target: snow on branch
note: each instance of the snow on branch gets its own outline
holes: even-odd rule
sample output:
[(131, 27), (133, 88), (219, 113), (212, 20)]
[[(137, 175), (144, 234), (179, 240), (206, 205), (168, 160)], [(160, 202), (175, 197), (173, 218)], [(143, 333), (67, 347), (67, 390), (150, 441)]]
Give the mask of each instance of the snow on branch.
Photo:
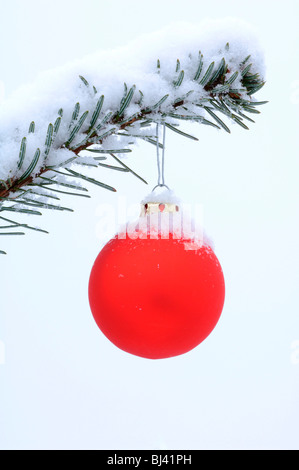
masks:
[[(251, 115), (260, 113), (256, 108), (266, 101), (256, 101), (252, 96), (264, 86), (265, 67), (261, 49), (249, 26), (237, 20), (228, 19), (224, 21), (204, 22), (199, 25), (185, 24), (175, 24), (159, 32), (146, 35), (122, 48), (97, 53), (65, 66), (42, 74), (31, 84), (22, 87), (3, 103), (0, 112), (0, 213), (11, 212), (23, 212), (37, 214), (42, 209), (70, 210), (48, 201), (50, 197), (59, 201), (59, 192), (86, 197), (86, 189), (81, 182), (92, 183), (109, 190), (116, 191), (113, 187), (82, 173), (83, 167), (105, 167), (115, 170), (135, 173), (118, 158), (129, 151), (138, 138), (157, 145), (153, 124), (163, 121), (169, 129), (188, 138), (197, 139), (179, 128), (184, 121), (192, 121), (230, 132), (228, 125), (230, 121), (248, 130), (248, 122), (254, 122)], [(107, 157), (115, 159), (117, 166), (104, 163)], [(11, 220), (12, 229), (21, 225)], [(6, 223), (6, 217), (0, 216), (0, 220)]]

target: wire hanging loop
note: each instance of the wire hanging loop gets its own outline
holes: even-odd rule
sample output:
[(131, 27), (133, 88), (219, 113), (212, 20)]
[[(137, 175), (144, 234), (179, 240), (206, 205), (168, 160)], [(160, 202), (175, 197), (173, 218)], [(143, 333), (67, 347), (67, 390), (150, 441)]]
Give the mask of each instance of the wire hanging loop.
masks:
[(166, 132), (165, 121), (163, 121), (163, 140), (162, 155), (161, 157), (159, 139), (160, 122), (157, 123), (156, 128), (156, 134), (157, 146), (156, 144), (157, 152), (157, 162), (158, 176), (158, 180), (157, 184), (153, 189), (152, 191), (159, 187), (166, 187), (168, 190), (169, 188), (165, 183), (165, 178), (164, 174), (165, 166), (165, 150)]

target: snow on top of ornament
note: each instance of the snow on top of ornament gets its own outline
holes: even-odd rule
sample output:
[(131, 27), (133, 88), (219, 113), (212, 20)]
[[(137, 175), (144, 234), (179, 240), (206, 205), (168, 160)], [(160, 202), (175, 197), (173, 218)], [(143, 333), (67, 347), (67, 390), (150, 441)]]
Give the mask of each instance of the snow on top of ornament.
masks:
[(173, 190), (170, 189), (166, 186), (158, 186), (144, 198), (141, 202), (141, 204), (145, 204), (149, 202), (169, 203), (170, 204), (180, 204), (182, 201), (178, 197)]
[(122, 239), (129, 238), (133, 240), (138, 238), (145, 239), (170, 239), (181, 240), (184, 244), (186, 250), (197, 250), (204, 245), (210, 246), (213, 250), (214, 246), (213, 241), (208, 237), (203, 228), (202, 220), (202, 208), (196, 211), (195, 218), (192, 214), (191, 206), (182, 202), (176, 195), (173, 190), (164, 187), (150, 193), (141, 201), (141, 212), (139, 218), (129, 222), (120, 228), (116, 238)]

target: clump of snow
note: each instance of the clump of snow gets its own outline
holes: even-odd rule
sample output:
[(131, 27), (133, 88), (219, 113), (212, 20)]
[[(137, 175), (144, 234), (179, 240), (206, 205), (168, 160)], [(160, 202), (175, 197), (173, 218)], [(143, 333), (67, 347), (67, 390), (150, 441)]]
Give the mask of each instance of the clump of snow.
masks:
[(163, 186), (159, 187), (159, 185), (156, 189), (151, 192), (146, 196), (145, 196), (141, 202), (141, 204), (145, 204), (151, 202), (163, 203), (172, 204), (178, 204), (178, 205), (182, 202), (180, 198), (175, 194), (175, 192), (167, 187)]
[[(223, 57), (227, 63), (231, 72), (240, 71), (240, 64), (250, 53), (251, 73), (259, 73), (262, 79), (265, 72), (263, 55), (255, 34), (250, 26), (242, 21), (228, 18), (224, 20), (203, 22), (199, 24), (185, 23), (173, 24), (163, 30), (145, 35), (123, 47), (100, 52), (39, 75), (33, 83), (25, 85), (1, 103), (0, 120), (0, 179), (6, 180), (13, 175), (19, 174), (28, 168), (38, 147), (41, 151), (41, 157), (36, 169), (36, 174), (45, 162), (45, 141), (49, 124), (54, 124), (59, 115), (59, 109), (63, 110), (61, 124), (46, 161), (50, 165), (58, 165), (74, 154), (69, 150), (59, 148), (68, 140), (72, 127), (71, 122), (75, 104), (80, 103), (79, 118), (86, 111), (90, 112), (72, 144), (78, 144), (83, 140), (90, 125), (92, 115), (100, 96), (104, 94), (104, 101), (97, 124), (109, 113), (114, 113), (119, 109), (124, 93), (124, 82), (128, 90), (135, 85), (134, 97), (125, 112), (126, 118), (139, 111), (140, 90), (143, 96), (142, 107), (150, 107), (157, 103), (163, 96), (170, 95), (159, 108), (163, 111), (172, 110), (168, 107), (176, 99), (192, 91), (186, 99), (186, 103), (204, 98), (207, 94), (202, 85), (193, 80), (198, 66), (199, 50), (203, 55), (203, 70), (214, 60), (216, 68)], [(130, 140), (127, 136), (121, 138), (114, 133), (105, 144), (108, 148), (127, 148)], [(27, 150), (21, 171), (17, 173), (17, 167), (21, 141), (23, 137), (27, 137)], [(173, 86), (173, 82), (178, 76), (176, 69), (177, 58), (180, 60), (180, 69), (185, 73), (182, 85), (177, 88)], [(29, 124), (35, 121), (35, 133), (28, 134)], [(108, 124), (100, 129), (99, 134), (106, 132), (112, 126)], [(131, 128), (131, 133), (141, 132), (137, 124)], [(89, 86), (85, 85), (79, 77), (81, 75), (88, 81)], [(160, 62), (160, 69), (157, 68), (157, 58)], [(228, 42), (230, 48), (224, 48)]]

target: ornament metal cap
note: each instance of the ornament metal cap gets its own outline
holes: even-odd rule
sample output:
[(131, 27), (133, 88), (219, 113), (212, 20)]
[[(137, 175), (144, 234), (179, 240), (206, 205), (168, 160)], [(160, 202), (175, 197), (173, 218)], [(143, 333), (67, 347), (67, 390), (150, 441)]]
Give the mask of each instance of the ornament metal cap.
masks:
[(148, 202), (141, 204), (141, 214), (139, 215), (144, 216), (149, 214), (164, 213), (176, 213), (180, 211), (179, 205), (174, 203), (152, 202)]

